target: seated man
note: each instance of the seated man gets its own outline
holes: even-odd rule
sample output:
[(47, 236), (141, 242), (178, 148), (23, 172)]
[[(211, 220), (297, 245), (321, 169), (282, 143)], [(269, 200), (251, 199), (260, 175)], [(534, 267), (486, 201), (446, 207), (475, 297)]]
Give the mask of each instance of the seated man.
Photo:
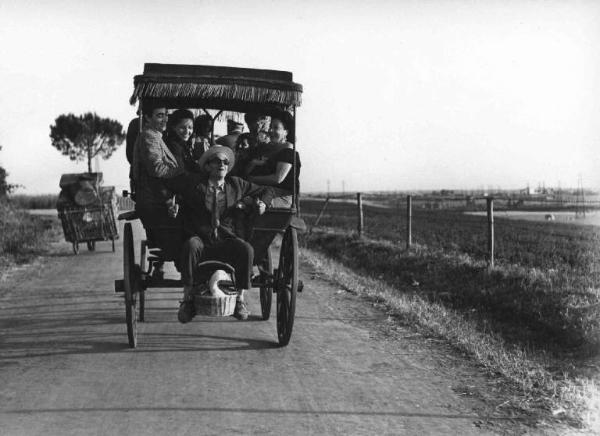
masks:
[(198, 178), (182, 192), (184, 209), (183, 217), (185, 233), (189, 236), (184, 245), (181, 260), (183, 289), (184, 297), (178, 313), (178, 318), (181, 323), (188, 323), (195, 315), (193, 288), (198, 282), (197, 264), (205, 260), (217, 260), (231, 264), (236, 270), (236, 285), (240, 290), (234, 316), (239, 319), (247, 319), (249, 314), (244, 299), (245, 291), (250, 288), (250, 277), (252, 270), (254, 253), (251, 245), (239, 237), (235, 224), (235, 217), (241, 202), (247, 205), (250, 201), (255, 204), (260, 214), (264, 213), (266, 206), (273, 199), (273, 192), (271, 188), (256, 185), (236, 177), (226, 177), (235, 160), (234, 153), (229, 147), (215, 146), (208, 149), (201, 157), (198, 163), (205, 171), (204, 176)]

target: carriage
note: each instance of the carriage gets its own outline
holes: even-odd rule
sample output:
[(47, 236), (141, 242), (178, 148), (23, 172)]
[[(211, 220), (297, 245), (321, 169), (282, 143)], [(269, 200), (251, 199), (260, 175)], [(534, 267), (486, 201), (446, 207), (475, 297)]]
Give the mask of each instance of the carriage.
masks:
[[(293, 82), (291, 72), (242, 68), (190, 65), (156, 64), (145, 64), (143, 74), (134, 77), (134, 92), (130, 100), (131, 104), (140, 103), (141, 113), (146, 101), (159, 102), (168, 108), (196, 108), (210, 115), (209, 110), (217, 111), (213, 118), (229, 114), (233, 116), (248, 112), (257, 112), (267, 115), (284, 110), (290, 113), (295, 127), (296, 109), (301, 103), (302, 85)], [(294, 188), (291, 208), (270, 208), (262, 215), (254, 217), (248, 241), (254, 249), (254, 264), (259, 272), (252, 277), (252, 288), (259, 288), (262, 320), (270, 319), (273, 294), (276, 294), (276, 321), (278, 342), (281, 347), (287, 345), (291, 337), (294, 321), (297, 292), (301, 292), (303, 287), (298, 277), (298, 233), (305, 231), (305, 224), (299, 216), (298, 193)], [(146, 291), (151, 288), (182, 288), (181, 280), (165, 279), (155, 267), (162, 262), (175, 260), (168, 257), (148, 239), (141, 241), (140, 260), (136, 262), (131, 221), (138, 218), (133, 210), (118, 217), (126, 221), (123, 234), (123, 260), (124, 278), (115, 281), (115, 291), (124, 294), (128, 341), (131, 348), (137, 347), (137, 323), (145, 320), (145, 309)], [(205, 268), (232, 270), (230, 265), (208, 261), (199, 266)], [(282, 237), (276, 266), (272, 252), (275, 247), (274, 241), (278, 235)], [(294, 163), (292, 170), (295, 178), (297, 169)], [(297, 147), (293, 136), (290, 141)], [(236, 283), (229, 283), (234, 289)]]

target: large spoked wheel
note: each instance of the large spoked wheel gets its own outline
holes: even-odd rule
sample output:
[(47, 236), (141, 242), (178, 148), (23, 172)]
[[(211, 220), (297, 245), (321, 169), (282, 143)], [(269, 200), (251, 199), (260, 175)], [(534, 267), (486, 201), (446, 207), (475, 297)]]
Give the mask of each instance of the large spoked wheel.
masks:
[(265, 272), (261, 271), (261, 281), (264, 285), (260, 287), (260, 299), (262, 316), (263, 320), (268, 320), (270, 317), (272, 303), (273, 289), (272, 279), (273, 273), (273, 262), (270, 247), (267, 250), (267, 254), (266, 259), (264, 259), (261, 265)]
[(136, 298), (137, 294), (136, 289), (138, 281), (136, 275), (137, 270), (135, 265), (132, 229), (131, 223), (126, 223), (124, 227), (123, 250), (125, 299), (127, 332), (129, 344), (130, 348), (135, 348), (137, 344), (137, 325)]
[[(138, 303), (139, 310), (138, 322), (145, 322), (145, 291), (143, 287), (139, 285), (138, 290)], [(147, 263), (147, 249), (146, 242), (142, 240), (141, 244), (139, 272), (141, 278), (141, 273), (148, 271), (146, 263)]]
[(277, 298), (277, 328), (278, 338), (280, 346), (286, 346), (289, 342), (292, 333), (295, 311), (296, 296), (298, 284), (298, 242), (296, 229), (289, 227), (284, 234), (282, 241), (276, 280)]

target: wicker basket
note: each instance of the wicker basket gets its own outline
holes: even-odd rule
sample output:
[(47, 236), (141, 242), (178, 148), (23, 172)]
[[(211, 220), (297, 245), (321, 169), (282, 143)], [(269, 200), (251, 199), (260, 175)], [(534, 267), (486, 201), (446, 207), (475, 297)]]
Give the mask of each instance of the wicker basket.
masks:
[(234, 312), (237, 299), (237, 294), (231, 294), (221, 298), (217, 298), (210, 295), (195, 295), (195, 302), (196, 312), (198, 315), (213, 316), (231, 316)]

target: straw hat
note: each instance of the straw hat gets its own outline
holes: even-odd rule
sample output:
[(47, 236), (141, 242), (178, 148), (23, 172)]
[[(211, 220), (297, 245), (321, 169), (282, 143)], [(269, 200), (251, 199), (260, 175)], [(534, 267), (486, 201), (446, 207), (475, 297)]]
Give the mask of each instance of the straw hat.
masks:
[(229, 147), (216, 145), (211, 147), (206, 151), (202, 154), (198, 161), (198, 165), (204, 170), (205, 165), (214, 157), (220, 154), (229, 161), (227, 172), (230, 172), (233, 167), (235, 163), (235, 154)]

